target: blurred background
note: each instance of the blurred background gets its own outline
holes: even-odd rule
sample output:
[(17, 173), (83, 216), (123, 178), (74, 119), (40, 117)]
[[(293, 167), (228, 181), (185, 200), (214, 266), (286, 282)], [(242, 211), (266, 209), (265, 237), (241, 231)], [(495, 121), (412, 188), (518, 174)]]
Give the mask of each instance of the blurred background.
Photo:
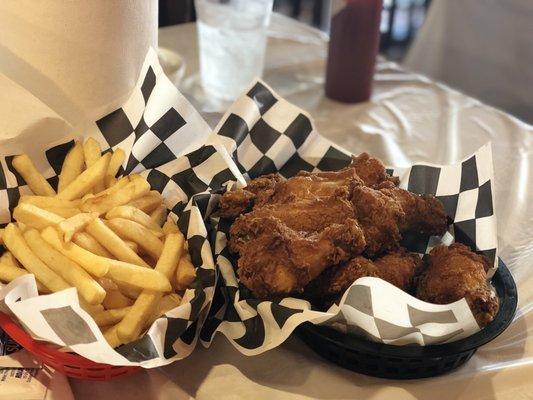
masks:
[[(380, 53), (390, 60), (398, 62), (408, 69), (421, 73), (491, 105), (504, 110), (529, 123), (533, 123), (533, 72), (531, 66), (533, 62), (533, 0), (384, 0), (381, 23)], [(274, 11), (290, 17), (328, 33), (332, 15), (344, 4), (344, 0), (274, 0)], [(159, 0), (159, 23), (161, 27), (195, 21), (196, 17), (193, 0)]]
[[(431, 0), (384, 0), (381, 27), (381, 52), (389, 59), (399, 61), (403, 59), (411, 42), (423, 23)], [(274, 11), (285, 15), (317, 28), (325, 32), (329, 32), (332, 9), (342, 6), (343, 0), (274, 0)], [(159, 0), (159, 21), (160, 27), (195, 21), (196, 17), (193, 0)]]

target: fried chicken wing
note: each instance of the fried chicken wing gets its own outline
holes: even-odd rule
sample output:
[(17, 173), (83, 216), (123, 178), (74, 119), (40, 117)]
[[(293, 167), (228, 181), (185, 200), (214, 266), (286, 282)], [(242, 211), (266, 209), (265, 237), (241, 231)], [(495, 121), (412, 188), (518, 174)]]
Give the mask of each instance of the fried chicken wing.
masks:
[(380, 191), (398, 202), (403, 211), (404, 216), (400, 221), (399, 228), (401, 232), (411, 232), (419, 234), (432, 235), (442, 235), (446, 232), (447, 226), (447, 222), (446, 217), (442, 203), (432, 195), (419, 195), (400, 188), (395, 187), (393, 188), (386, 188), (380, 189)]
[(397, 251), (386, 254), (374, 260), (368, 259), (362, 256), (355, 257), (343, 264), (325, 270), (318, 278), (313, 281), (306, 287), (305, 292), (308, 296), (326, 307), (336, 300), (358, 279), (362, 277), (378, 277), (390, 283), (407, 292), (412, 290), (415, 276), (419, 273), (422, 266), (422, 260), (418, 255), (410, 253), (402, 249)]
[(342, 224), (349, 218), (354, 219), (354, 209), (352, 204), (342, 198), (331, 197), (327, 198), (307, 199), (299, 200), (291, 203), (289, 208), (286, 204), (269, 204), (259, 208), (255, 208), (249, 213), (236, 219), (230, 230), (231, 240), (235, 242), (246, 229), (242, 229), (242, 225), (247, 223), (248, 219), (263, 218), (270, 216), (277, 218), (286, 226), (294, 230), (309, 233), (320, 231), (332, 224)]
[(220, 198), (219, 203), (220, 213), (221, 217), (234, 219), (241, 214), (250, 210), (256, 201), (257, 202), (263, 204), (268, 202), (274, 191), (277, 185), (286, 180), (280, 175), (275, 173), (259, 177), (249, 182), (246, 188), (227, 192)]
[(365, 186), (375, 188), (381, 185), (392, 186), (398, 186), (399, 182), (399, 178), (388, 175), (384, 165), (380, 160), (372, 157), (364, 152), (357, 156), (352, 156), (352, 161), (351, 165), (355, 170), (357, 174), (363, 181)]
[(397, 248), (401, 237), (399, 229), (400, 222), (405, 216), (400, 204), (393, 198), (377, 190), (364, 186), (354, 188), (351, 199), (354, 206), (356, 218), (364, 232), (366, 244), (365, 254), (371, 257), (384, 252)]
[(277, 218), (270, 216), (256, 218), (244, 218), (245, 224), (239, 226), (247, 238), (246, 245), (236, 245), (240, 255), (238, 262), (238, 273), (240, 281), (253, 292), (257, 298), (271, 298), (301, 292), (306, 285), (326, 268), (347, 260), (353, 252), (361, 252), (364, 246), (364, 237), (356, 221), (352, 219), (346, 220), (344, 224), (332, 224), (317, 233), (312, 233), (305, 235), (286, 226)]
[(498, 310), (498, 299), (492, 292), (487, 281), (487, 272), (490, 266), (486, 257), (474, 253), (465, 245), (457, 243), (448, 247), (440, 245), (431, 250), (429, 257), (429, 265), (427, 269), (422, 275), (416, 291), (417, 297), (425, 301), (438, 304), (449, 304), (465, 297), (479, 325), (483, 327), (492, 321)]

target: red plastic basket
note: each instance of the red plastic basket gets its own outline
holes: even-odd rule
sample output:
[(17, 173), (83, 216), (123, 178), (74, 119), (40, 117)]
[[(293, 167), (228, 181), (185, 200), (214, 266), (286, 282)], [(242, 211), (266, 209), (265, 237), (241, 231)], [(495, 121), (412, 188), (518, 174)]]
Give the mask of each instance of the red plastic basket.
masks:
[(59, 351), (51, 345), (34, 340), (17, 324), (7, 315), (0, 312), (0, 327), (16, 342), (36, 357), (36, 359), (69, 377), (86, 380), (104, 381), (126, 376), (133, 374), (139, 371), (141, 367), (121, 366), (115, 366), (94, 362), (74, 353), (65, 353)]

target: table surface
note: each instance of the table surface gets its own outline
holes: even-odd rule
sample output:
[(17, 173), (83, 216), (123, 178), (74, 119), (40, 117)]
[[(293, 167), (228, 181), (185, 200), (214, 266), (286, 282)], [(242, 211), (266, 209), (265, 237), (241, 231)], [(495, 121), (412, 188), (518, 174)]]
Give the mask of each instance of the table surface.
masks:
[[(533, 398), (533, 274), (530, 270), (533, 251), (532, 127), (508, 115), (384, 60), (378, 62), (372, 101), (356, 105), (341, 104), (327, 99), (323, 93), (324, 63), (327, 51), (327, 38), (319, 32), (275, 14), (270, 29), (264, 79), (284, 97), (310, 112), (320, 133), (355, 153), (366, 151), (380, 158), (389, 165), (403, 166), (420, 161), (445, 164), (454, 162), (473, 152), (489, 140), (493, 146), (500, 255), (510, 268), (519, 287), (519, 308), (513, 323), (499, 338), (481, 348), (464, 367), (443, 377), (408, 381), (396, 381), (372, 378), (343, 369), (321, 359), (295, 337), (279, 347), (256, 357), (247, 357), (239, 353), (221, 335), (217, 336), (209, 349), (199, 346), (190, 357), (163, 368), (143, 371), (131, 377), (110, 382), (96, 383), (70, 380), (76, 399), (116, 398), (139, 399), (233, 399), (239, 398), (276, 399), (383, 399), (438, 399)], [(186, 76), (179, 87), (212, 126), (221, 116), (206, 107), (199, 89), (197, 36), (194, 23), (160, 29), (159, 45), (180, 53), (187, 64)]]

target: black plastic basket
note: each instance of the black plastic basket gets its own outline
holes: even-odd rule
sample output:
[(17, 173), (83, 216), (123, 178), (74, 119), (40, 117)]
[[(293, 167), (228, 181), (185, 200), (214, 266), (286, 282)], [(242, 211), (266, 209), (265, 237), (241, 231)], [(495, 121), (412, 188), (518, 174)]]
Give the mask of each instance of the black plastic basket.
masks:
[(430, 377), (440, 375), (459, 367), (469, 360), (478, 348), (494, 339), (506, 329), (513, 319), (516, 310), (518, 298), (516, 285), (510, 272), (500, 258), (498, 268), (492, 280), (500, 300), (499, 310), (494, 320), (482, 330), (466, 338), (450, 343), (425, 346), (397, 346), (373, 342), (360, 338), (343, 334), (331, 328), (306, 323), (297, 328), (297, 334), (305, 343), (321, 356), (345, 368), (364, 374), (383, 378), (396, 379), (409, 379)]

